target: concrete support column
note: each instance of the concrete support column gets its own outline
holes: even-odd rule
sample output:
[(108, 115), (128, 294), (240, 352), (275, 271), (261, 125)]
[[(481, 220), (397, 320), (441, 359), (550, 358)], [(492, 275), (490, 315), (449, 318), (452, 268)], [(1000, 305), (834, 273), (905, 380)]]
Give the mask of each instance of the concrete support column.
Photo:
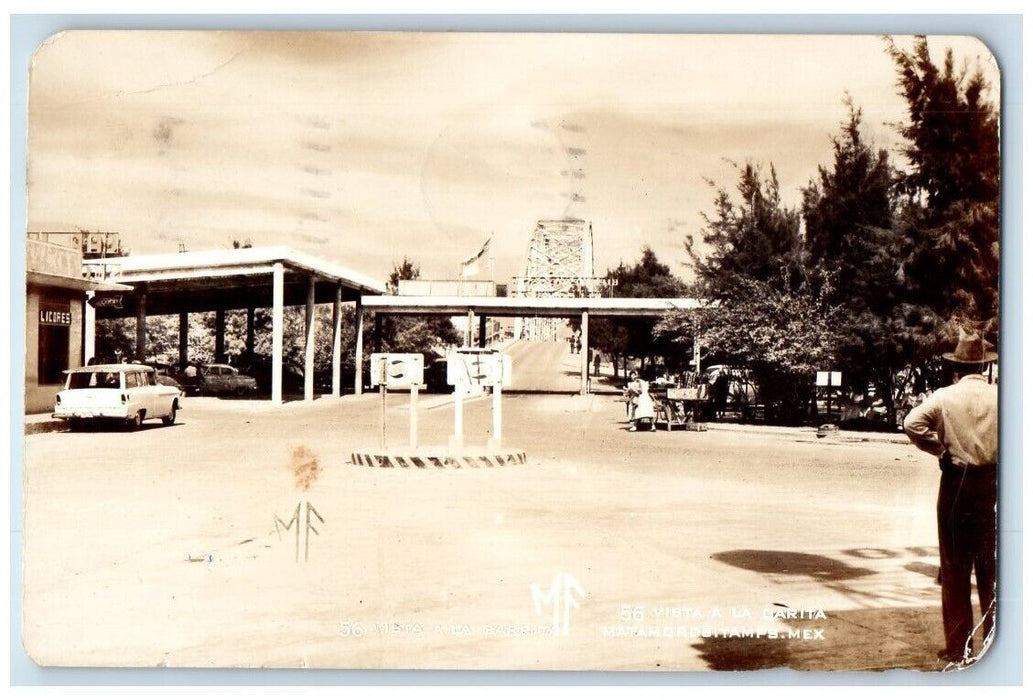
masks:
[(487, 316), (483, 314), (479, 318), (479, 340), (478, 344), (480, 348), (485, 348), (487, 345)]
[(695, 371), (698, 377), (701, 370), (701, 348), (699, 342), (700, 341), (698, 333), (697, 333), (694, 328), (692, 341), (694, 350), (693, 353), (693, 362)]
[(336, 397), (340, 396), (341, 382), (341, 371), (342, 339), (341, 335), (342, 329), (342, 291), (339, 283), (336, 287), (333, 304), (333, 335), (332, 358), (332, 379), (331, 392), (332, 396)]
[(216, 363), (223, 363), (226, 361), (225, 350), (225, 310), (218, 308), (215, 312), (215, 350), (214, 354)]
[(355, 346), (354, 395), (362, 395), (363, 338), (363, 312), (361, 299), (357, 298), (355, 302), (355, 317), (354, 321), (355, 337)]
[(83, 364), (95, 357), (96, 345), (96, 312), (91, 302), (95, 297), (96, 293), (92, 291), (87, 291), (86, 296), (87, 300), (84, 306), (83, 331)]
[(474, 311), (470, 307), (467, 314), (467, 324), (466, 347), (473, 347), (473, 335)]
[[(513, 327), (514, 338), (518, 340), (522, 339), (523, 332), (525, 321), (523, 317), (515, 317)], [(519, 277), (516, 281), (516, 297), (524, 297), (524, 277)]]
[(582, 311), (581, 320), (581, 393), (584, 395), (589, 393), (589, 321), (588, 310)]
[(245, 353), (249, 361), (253, 360), (255, 340), (255, 308), (250, 307), (247, 309), (246, 328)]
[(284, 318), (284, 269), (282, 261), (273, 264), (272, 342), (271, 375), (271, 399), (273, 403), (282, 403), (282, 373)]
[(189, 313), (182, 311), (179, 315), (178, 342), (178, 364), (180, 371), (184, 371), (189, 360), (188, 345)]
[(146, 313), (146, 290), (141, 290), (137, 296), (136, 313), (136, 338), (135, 359), (142, 361), (146, 360), (147, 344)]
[(315, 327), (316, 323), (315, 312), (315, 277), (310, 275), (309, 280), (305, 311), (305, 327), (306, 331), (304, 355), (304, 401), (314, 401), (314, 370), (315, 348)]

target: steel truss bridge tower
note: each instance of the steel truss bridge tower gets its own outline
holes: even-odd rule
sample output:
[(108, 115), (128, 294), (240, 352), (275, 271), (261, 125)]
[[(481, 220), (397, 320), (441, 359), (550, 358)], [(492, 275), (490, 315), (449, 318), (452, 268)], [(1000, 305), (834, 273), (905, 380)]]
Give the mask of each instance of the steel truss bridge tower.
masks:
[[(553, 297), (600, 297), (600, 280), (594, 277), (593, 237), (591, 224), (581, 219), (539, 220), (528, 243), (524, 275), (514, 279), (512, 296), (530, 298)], [(534, 317), (517, 319), (514, 330), (517, 338), (540, 341), (557, 340), (563, 319)]]

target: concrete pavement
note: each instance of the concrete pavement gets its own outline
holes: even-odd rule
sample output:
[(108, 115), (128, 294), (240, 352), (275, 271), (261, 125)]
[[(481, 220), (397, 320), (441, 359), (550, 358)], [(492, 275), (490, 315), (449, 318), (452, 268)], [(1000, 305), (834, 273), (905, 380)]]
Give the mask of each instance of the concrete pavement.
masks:
[[(528, 465), (488, 469), (406, 470), (351, 466), (347, 454), (379, 435), (376, 394), (285, 405), (189, 397), (176, 427), (149, 426), (141, 431), (45, 434), (26, 436), (25, 631), (30, 651), (43, 662), (72, 664), (297, 666), (366, 668), (741, 669), (787, 666), (804, 669), (934, 668), (939, 631), (934, 515), (937, 471), (909, 447), (889, 442), (829, 442), (795, 432), (736, 431), (627, 433), (613, 397), (534, 395), (506, 397), (504, 445), (528, 451)], [(443, 406), (421, 412), (421, 442), (442, 441), (451, 430), (451, 410)], [(408, 395), (390, 394), (388, 440), (405, 443)], [(490, 435), (490, 402), (470, 401), (466, 422), (471, 442)], [(295, 512), (319, 533), (286, 529)]]
[[(704, 423), (708, 430), (729, 431), (757, 434), (779, 435), (798, 438), (802, 440), (817, 437), (817, 429), (812, 427), (773, 426), (758, 424), (722, 421)], [(907, 437), (900, 433), (852, 431), (848, 430), (838, 430), (821, 439), (828, 443), (845, 442), (881, 442), (903, 444), (909, 444)], [(25, 435), (49, 432), (60, 432), (68, 429), (65, 421), (52, 418), (49, 414), (33, 414), (25, 417)], [(450, 407), (454, 401), (452, 394), (428, 394), (424, 393), (419, 400), (420, 409)], [(227, 407), (237, 406), (250, 407), (256, 402), (215, 399)], [(464, 402), (488, 399), (488, 394), (465, 397)], [(336, 399), (324, 396), (324, 400), (351, 400), (351, 395)], [(578, 399), (571, 399), (576, 403), (585, 401)], [(365, 395), (366, 400), (375, 393)], [(515, 392), (506, 391), (508, 396)]]
[[(785, 666), (802, 670), (941, 669), (934, 656), (940, 641), (934, 508), (938, 471), (899, 435), (835, 432), (820, 439), (815, 429), (711, 423), (709, 432), (628, 432), (614, 394), (577, 395), (578, 360), (560, 347), (513, 346), (516, 379), (567, 393), (506, 393), (503, 404), (504, 447), (527, 452), (527, 464), (491, 468), (385, 469), (350, 464), (352, 452), (380, 444), (379, 396), (375, 393), (284, 404), (189, 397), (174, 427), (150, 425), (141, 430), (26, 435), (25, 442), (25, 639), (32, 656), (44, 663), (74, 665), (505, 669), (744, 670)], [(445, 445), (452, 430), (451, 395), (429, 395), (418, 402), (420, 446)], [(491, 434), (491, 402), (477, 396), (463, 401), (467, 445), (485, 443)], [(389, 445), (408, 444), (408, 393), (390, 392), (385, 430)], [(26, 426), (56, 427), (43, 416), (26, 418)]]

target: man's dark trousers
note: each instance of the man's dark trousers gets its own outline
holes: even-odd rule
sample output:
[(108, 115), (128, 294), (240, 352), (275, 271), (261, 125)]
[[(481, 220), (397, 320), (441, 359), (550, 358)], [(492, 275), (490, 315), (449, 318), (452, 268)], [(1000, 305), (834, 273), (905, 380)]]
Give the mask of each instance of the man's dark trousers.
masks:
[(961, 660), (973, 631), (973, 612), (971, 602), (971, 574), (975, 567), (978, 594), (983, 620), (984, 641), (995, 623), (997, 470), (996, 466), (963, 469), (941, 463), (941, 479), (937, 507), (942, 589), (942, 612), (948, 656)]

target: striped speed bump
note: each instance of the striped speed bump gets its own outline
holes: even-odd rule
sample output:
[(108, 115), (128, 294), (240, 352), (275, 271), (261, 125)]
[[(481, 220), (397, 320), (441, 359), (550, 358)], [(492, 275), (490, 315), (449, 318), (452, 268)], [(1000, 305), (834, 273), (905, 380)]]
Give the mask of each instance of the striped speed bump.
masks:
[(526, 453), (522, 451), (470, 452), (456, 453), (445, 450), (439, 453), (426, 452), (419, 454), (411, 454), (387, 452), (356, 452), (351, 454), (351, 463), (355, 465), (390, 468), (473, 468), (496, 467), (522, 465), (526, 463)]

